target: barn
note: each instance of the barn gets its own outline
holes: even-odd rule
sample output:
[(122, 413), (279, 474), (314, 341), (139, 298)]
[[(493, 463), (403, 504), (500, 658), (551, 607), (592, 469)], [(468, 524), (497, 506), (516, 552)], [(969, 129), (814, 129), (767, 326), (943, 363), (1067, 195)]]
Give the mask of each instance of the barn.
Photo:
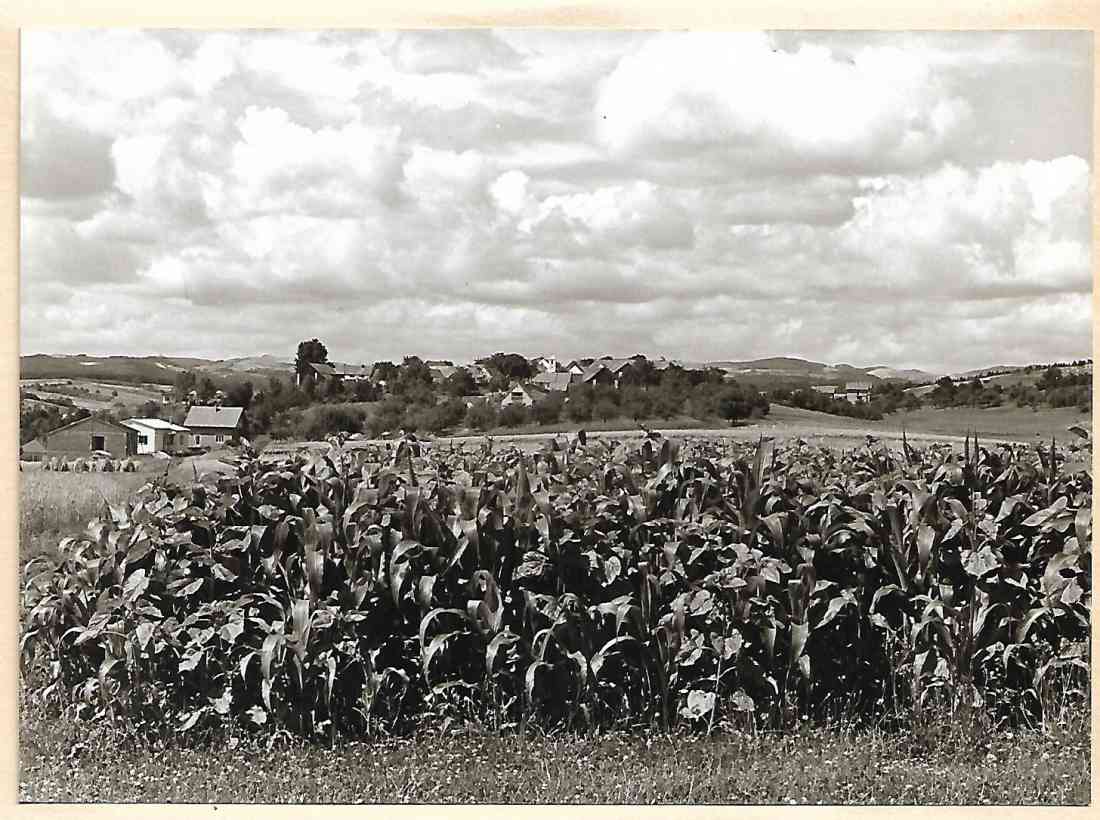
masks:
[(186, 442), (194, 446), (210, 447), (236, 440), (240, 435), (244, 407), (191, 406), (183, 425), (190, 431), (184, 438)]
[(93, 451), (103, 451), (118, 459), (129, 457), (137, 453), (138, 433), (128, 427), (110, 420), (94, 416), (90, 416), (52, 430), (40, 438), (45, 456), (85, 457)]

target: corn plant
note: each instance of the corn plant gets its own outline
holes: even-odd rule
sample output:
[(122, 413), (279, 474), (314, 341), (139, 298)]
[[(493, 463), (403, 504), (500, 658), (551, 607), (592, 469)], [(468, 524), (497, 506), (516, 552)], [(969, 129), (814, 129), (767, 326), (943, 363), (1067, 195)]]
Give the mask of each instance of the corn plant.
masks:
[(264, 459), (245, 447), (231, 475), (200, 476), (187, 487), (154, 476), (123, 506), (106, 505), (99, 517), (23, 568), (21, 657), (26, 684), (40, 700), (144, 731), (208, 732), (227, 722), (321, 738), (406, 731), (428, 724), (475, 720), (505, 730), (533, 723), (573, 727), (681, 725), (708, 733), (723, 725), (783, 725), (799, 714), (825, 721), (842, 711), (872, 720), (934, 707), (1006, 721), (1042, 721), (1055, 703), (1088, 694), (1092, 474), (1068, 465), (1054, 442), (1040, 449), (967, 440), (961, 453), (944, 444), (893, 451), (877, 440), (844, 452), (795, 443), (671, 440), (650, 432), (641, 441), (557, 440), (534, 454), (490, 443), (437, 449), (409, 438), (390, 450), (376, 447)]

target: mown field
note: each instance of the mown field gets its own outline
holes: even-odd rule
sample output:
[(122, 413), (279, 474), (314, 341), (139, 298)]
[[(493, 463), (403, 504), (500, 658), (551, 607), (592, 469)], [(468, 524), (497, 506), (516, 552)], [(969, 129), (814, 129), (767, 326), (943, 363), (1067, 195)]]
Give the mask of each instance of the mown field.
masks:
[(23, 800), (419, 802), (1080, 803), (1088, 801), (1091, 478), (1064, 447), (873, 442), (852, 449), (706, 438), (603, 440), (581, 436), (546, 444), (536, 453), (487, 442), (422, 450), (411, 440), (268, 463), (245, 456), (232, 471), (132, 487), (139, 474), (24, 474), (20, 539), (60, 542), (23, 555), (20, 796)]
[(19, 800), (33, 802), (281, 803), (694, 804), (1088, 805), (1090, 797), (1090, 741), (1088, 721), (1081, 716), (1040, 731), (1008, 731), (978, 735), (849, 731), (843, 727), (811, 728), (780, 734), (676, 735), (629, 733), (516, 736), (473, 730), (413, 737), (342, 741), (334, 747), (296, 742), (268, 744), (237, 737), (212, 748), (140, 748), (100, 730), (30, 714), (20, 726)]

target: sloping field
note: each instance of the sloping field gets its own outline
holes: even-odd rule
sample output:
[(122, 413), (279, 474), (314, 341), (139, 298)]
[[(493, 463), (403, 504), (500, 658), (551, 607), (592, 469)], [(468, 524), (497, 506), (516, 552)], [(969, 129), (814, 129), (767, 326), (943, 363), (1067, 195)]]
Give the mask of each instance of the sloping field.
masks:
[[(1067, 429), (1070, 425), (1082, 425), (1091, 428), (1091, 417), (1072, 408), (1034, 410), (1014, 408), (973, 409), (969, 408), (929, 409), (893, 414), (879, 422), (832, 415), (773, 403), (769, 415), (764, 419), (731, 427), (709, 428), (654, 427), (664, 435), (753, 441), (763, 435), (779, 440), (802, 439), (806, 442), (841, 447), (851, 447), (861, 445), (869, 435), (884, 439), (900, 440), (904, 432), (911, 442), (943, 441), (961, 443), (968, 434), (976, 433), (982, 441), (1030, 442), (1040, 438), (1047, 443), (1053, 435), (1059, 442), (1068, 443), (1076, 439)], [(492, 435), (493, 441), (514, 444), (524, 449), (539, 449), (547, 439), (566, 436), (578, 426), (564, 424), (545, 431)], [(302, 449), (327, 449), (325, 442), (276, 441), (265, 447), (265, 456), (276, 456)], [(623, 440), (642, 437), (644, 430), (624, 428), (617, 430), (587, 430), (588, 437)], [(438, 436), (432, 440), (437, 446), (484, 440), (486, 435)], [(349, 450), (378, 443), (383, 440), (361, 439), (344, 444)]]

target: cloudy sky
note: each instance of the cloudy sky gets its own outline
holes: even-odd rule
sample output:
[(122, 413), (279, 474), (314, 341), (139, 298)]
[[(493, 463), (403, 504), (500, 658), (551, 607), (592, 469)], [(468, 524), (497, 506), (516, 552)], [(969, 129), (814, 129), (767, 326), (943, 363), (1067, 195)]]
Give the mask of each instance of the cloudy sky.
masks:
[(290, 358), (299, 340), (318, 335), (337, 361), (365, 362), (406, 356), (461, 359), (502, 350), (563, 356), (640, 353), (701, 359), (791, 355), (834, 363), (923, 367), (939, 371), (1082, 356), (1091, 352), (1091, 38), (1089, 32), (901, 34), (779, 33), (702, 34), (505, 31), (352, 33), (71, 31), (25, 33), (22, 42), (22, 352), (228, 357), (269, 353)]

